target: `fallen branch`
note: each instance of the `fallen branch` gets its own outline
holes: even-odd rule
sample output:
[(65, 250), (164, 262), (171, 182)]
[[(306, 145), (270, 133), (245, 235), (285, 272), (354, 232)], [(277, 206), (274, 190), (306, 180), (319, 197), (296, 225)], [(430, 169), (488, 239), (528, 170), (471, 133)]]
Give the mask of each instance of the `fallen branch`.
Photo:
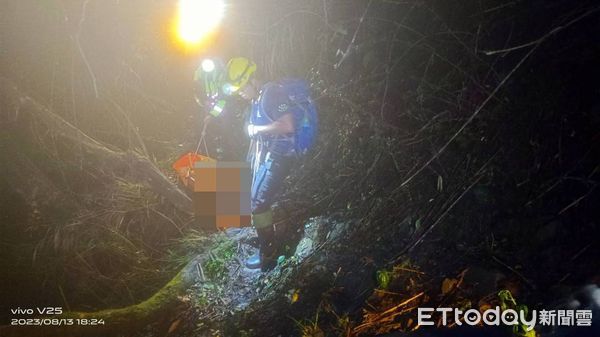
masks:
[(129, 167), (136, 180), (147, 183), (155, 192), (171, 202), (174, 206), (187, 213), (191, 214), (193, 211), (191, 199), (165, 176), (149, 159), (133, 151), (124, 152), (111, 149), (88, 135), (61, 117), (22, 92), (13, 82), (5, 78), (0, 78), (0, 92), (16, 105), (16, 109), (20, 112), (24, 111), (29, 113), (51, 130), (63, 137), (81, 145), (89, 152), (101, 158), (115, 168)]

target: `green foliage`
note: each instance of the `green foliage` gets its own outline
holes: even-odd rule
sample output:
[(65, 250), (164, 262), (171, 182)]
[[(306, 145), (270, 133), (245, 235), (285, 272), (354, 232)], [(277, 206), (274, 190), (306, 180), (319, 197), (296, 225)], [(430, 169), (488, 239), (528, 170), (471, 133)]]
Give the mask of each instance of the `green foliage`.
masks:
[[(498, 297), (500, 302), (500, 306), (503, 311), (508, 309), (512, 309), (520, 314), (522, 313), (525, 317), (529, 317), (529, 310), (527, 306), (522, 304), (518, 304), (512, 294), (509, 290), (502, 290), (498, 292)], [(535, 330), (533, 329), (529, 331), (526, 330), (527, 326), (524, 324), (520, 324), (512, 326), (512, 332), (514, 336), (525, 337), (535, 337), (536, 335)]]
[(210, 259), (204, 264), (205, 273), (208, 278), (213, 281), (218, 281), (224, 279), (227, 269), (226, 264), (235, 256), (236, 252), (236, 242), (235, 242), (224, 236), (217, 236), (213, 244), (213, 247), (210, 251)]
[(509, 290), (502, 290), (498, 292), (498, 297), (500, 301), (502, 311), (503, 310), (507, 310), (507, 309), (516, 307), (517, 304), (516, 301)]
[(204, 268), (205, 268), (205, 272), (207, 277), (212, 280), (217, 280), (221, 278), (226, 270), (225, 264), (223, 260), (219, 259), (214, 259), (207, 262), (206, 261)]
[(378, 288), (381, 289), (387, 289), (392, 279), (392, 272), (387, 270), (380, 270), (376, 272), (376, 277), (378, 284)]

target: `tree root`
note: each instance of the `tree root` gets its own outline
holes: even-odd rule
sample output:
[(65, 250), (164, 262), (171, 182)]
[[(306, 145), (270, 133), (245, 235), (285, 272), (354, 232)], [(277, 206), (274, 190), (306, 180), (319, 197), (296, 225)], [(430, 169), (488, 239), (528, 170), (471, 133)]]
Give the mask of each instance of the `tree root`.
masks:
[[(191, 261), (174, 277), (168, 283), (149, 298), (142, 302), (127, 307), (90, 312), (67, 312), (61, 315), (40, 317), (35, 319), (47, 321), (51, 320), (58, 323), (47, 326), (19, 326), (13, 325), (0, 327), (0, 336), (7, 337), (17, 337), (21, 336), (34, 337), (43, 337), (95, 336), (123, 336), (142, 329), (152, 324), (173, 316), (179, 306), (184, 304), (181, 298), (196, 279), (195, 269), (197, 264), (202, 260), (202, 255)], [(19, 317), (26, 319), (30, 317)]]

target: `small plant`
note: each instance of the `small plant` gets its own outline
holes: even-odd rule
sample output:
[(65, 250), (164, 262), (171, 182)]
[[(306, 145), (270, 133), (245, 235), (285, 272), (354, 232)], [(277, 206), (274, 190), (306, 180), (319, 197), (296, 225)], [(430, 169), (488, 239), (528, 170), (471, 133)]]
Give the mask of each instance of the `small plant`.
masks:
[(223, 260), (219, 259), (213, 259), (205, 263), (205, 269), (206, 275), (209, 279), (214, 280), (220, 279), (226, 270), (225, 264)]
[(378, 282), (378, 288), (384, 290), (388, 288), (391, 280), (392, 280), (392, 272), (391, 272), (387, 270), (378, 270), (376, 274), (377, 284)]
[(226, 264), (236, 255), (236, 246), (235, 242), (223, 236), (218, 236), (213, 243), (214, 248), (210, 250), (210, 258), (204, 265), (206, 276), (211, 280), (216, 281), (222, 279), (227, 271), (227, 267)]
[[(498, 292), (498, 297), (500, 301), (500, 305), (503, 312), (508, 309), (512, 309), (519, 313), (523, 313), (524, 316), (529, 316), (529, 310), (527, 306), (522, 304), (518, 304), (512, 294), (509, 290), (502, 290)], [(535, 337), (536, 335), (535, 330), (526, 331), (527, 326), (521, 323), (512, 327), (513, 336), (524, 337)]]

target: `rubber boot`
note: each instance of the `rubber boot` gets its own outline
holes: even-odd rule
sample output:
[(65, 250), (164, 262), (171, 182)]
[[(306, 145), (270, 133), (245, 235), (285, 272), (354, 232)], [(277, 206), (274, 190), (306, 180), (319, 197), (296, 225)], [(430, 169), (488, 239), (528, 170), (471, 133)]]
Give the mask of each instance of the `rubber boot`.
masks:
[(246, 259), (245, 264), (246, 268), (252, 269), (256, 269), (261, 268), (261, 265), (260, 254), (258, 253), (255, 254), (250, 256)]
[(274, 229), (273, 225), (263, 229), (257, 230), (258, 235), (259, 239), (259, 248), (261, 264), (261, 271), (266, 272), (272, 270), (276, 265), (277, 259), (274, 241), (275, 237)]
[(258, 229), (257, 230), (259, 245), (259, 253), (251, 256), (246, 260), (245, 264), (247, 268), (252, 269), (256, 269), (260, 268), (264, 272), (268, 271), (274, 268), (276, 264), (276, 260), (273, 242), (274, 236), (274, 231), (273, 226), (269, 226), (269, 227)]
[(289, 241), (292, 236), (293, 238), (293, 233), (290, 233), (291, 228), (290, 228), (289, 224), (283, 223), (279, 223), (275, 228), (274, 244), (275, 256), (279, 256), (283, 255), (287, 257), (289, 254), (286, 245)]

